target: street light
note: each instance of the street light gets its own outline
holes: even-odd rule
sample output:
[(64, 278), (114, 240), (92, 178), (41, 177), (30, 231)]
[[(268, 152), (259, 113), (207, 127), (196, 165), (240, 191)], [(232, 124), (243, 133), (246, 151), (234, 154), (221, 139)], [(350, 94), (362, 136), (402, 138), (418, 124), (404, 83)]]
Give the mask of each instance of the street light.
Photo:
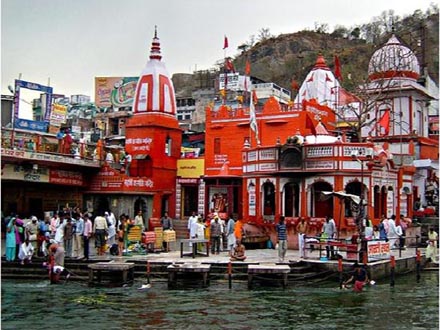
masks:
[[(367, 241), (365, 240), (365, 236), (363, 219), (365, 218), (364, 201), (364, 162), (367, 162), (371, 160), (373, 151), (370, 147), (365, 149), (365, 154), (363, 154), (357, 150), (353, 150), (351, 154), (353, 160), (359, 162), (361, 166), (360, 191), (360, 202), (358, 215), (356, 220), (357, 228), (358, 226), (359, 237), (361, 241), (361, 249), (359, 255), (359, 262), (363, 262), (364, 256), (367, 252)], [(360, 156), (364, 156), (366, 158), (360, 158)]]
[(16, 114), (15, 112), (17, 104), (16, 103), (20, 101), (17, 98), (17, 85), (15, 89), (10, 85), (8, 85), (8, 89), (13, 95), (13, 101), (11, 121), (12, 131), (11, 129), (10, 139), (11, 149), (14, 150), (15, 148), (15, 118)]

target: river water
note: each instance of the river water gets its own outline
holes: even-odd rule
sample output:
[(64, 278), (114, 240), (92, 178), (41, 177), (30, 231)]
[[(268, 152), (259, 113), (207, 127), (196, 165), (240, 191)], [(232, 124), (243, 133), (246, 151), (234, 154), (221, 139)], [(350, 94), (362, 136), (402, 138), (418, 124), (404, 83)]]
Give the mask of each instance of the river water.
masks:
[(182, 288), (168, 290), (166, 282), (153, 281), (151, 288), (145, 291), (138, 290), (142, 283), (138, 281), (131, 287), (121, 288), (89, 288), (85, 284), (71, 281), (64, 284), (51, 285), (46, 281), (24, 281), (2, 280), (1, 329), (21, 329), (25, 330), (40, 329), (91, 329), (188, 329), (334, 329), (439, 329), (439, 276), (437, 272), (423, 272), (418, 284), (414, 274), (397, 277), (393, 289), (387, 281), (382, 281), (358, 294), (348, 290), (340, 290), (334, 282), (289, 285), (286, 289), (276, 286), (267, 287), (257, 286), (251, 290), (247, 290), (247, 282), (233, 282), (231, 291), (227, 281), (211, 281), (209, 288)]

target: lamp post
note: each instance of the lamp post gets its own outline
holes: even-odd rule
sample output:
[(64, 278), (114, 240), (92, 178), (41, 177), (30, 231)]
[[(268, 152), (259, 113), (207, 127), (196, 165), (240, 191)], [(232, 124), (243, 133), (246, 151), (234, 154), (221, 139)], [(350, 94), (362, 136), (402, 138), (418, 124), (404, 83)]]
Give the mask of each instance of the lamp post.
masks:
[[(361, 241), (361, 247), (359, 255), (359, 262), (364, 262), (364, 257), (367, 253), (367, 242), (365, 238), (365, 234), (364, 229), (365, 226), (364, 221), (365, 217), (364, 200), (365, 198), (364, 193), (364, 162), (370, 161), (372, 157), (372, 149), (366, 147), (365, 154), (359, 153), (356, 149), (352, 154), (352, 159), (360, 163), (361, 167), (360, 188), (360, 202), (358, 215), (356, 220), (357, 228), (358, 226), (359, 237)], [(364, 156), (365, 158), (361, 158), (358, 156)]]
[(17, 87), (16, 85), (14, 89), (11, 85), (8, 85), (8, 89), (13, 95), (13, 99), (11, 115), (11, 125), (10, 142), (10, 146), (13, 151), (15, 148), (15, 122), (17, 102), (19, 102), (17, 92)]

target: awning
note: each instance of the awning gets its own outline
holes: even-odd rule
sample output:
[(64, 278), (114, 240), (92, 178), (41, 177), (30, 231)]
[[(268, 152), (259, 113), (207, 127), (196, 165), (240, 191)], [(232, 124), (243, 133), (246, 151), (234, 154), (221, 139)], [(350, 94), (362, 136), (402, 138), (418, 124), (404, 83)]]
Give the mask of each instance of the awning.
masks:
[(120, 145), (106, 145), (105, 148), (114, 149), (124, 149), (124, 146)]
[(120, 135), (116, 136), (106, 137), (106, 140), (124, 140), (125, 138), (125, 136), (118, 136)]
[(435, 162), (433, 160), (429, 159), (423, 159), (419, 160), (414, 160), (413, 163), (414, 167), (415, 167), (418, 169), (432, 169), (437, 170), (439, 169), (438, 162), (439, 161)]
[(134, 159), (139, 160), (145, 159), (149, 157), (149, 155), (147, 154), (138, 154), (140, 155), (136, 155), (135, 154)]
[(56, 137), (52, 137), (45, 136), (41, 137), (43, 138), (43, 142), (46, 143), (58, 144), (58, 139)]
[(353, 201), (354, 203), (359, 204), (360, 202), (360, 197), (356, 195), (350, 194), (348, 194), (342, 191), (334, 192), (326, 191), (322, 191), (321, 193), (324, 199), (327, 199), (333, 196), (335, 196), (341, 199), (349, 199)]

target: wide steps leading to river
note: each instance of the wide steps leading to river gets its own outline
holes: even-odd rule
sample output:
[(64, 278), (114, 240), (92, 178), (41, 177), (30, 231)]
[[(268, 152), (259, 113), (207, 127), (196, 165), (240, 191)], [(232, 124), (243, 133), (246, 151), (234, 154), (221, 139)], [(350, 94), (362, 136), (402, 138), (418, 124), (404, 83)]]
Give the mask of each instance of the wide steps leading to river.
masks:
[[(41, 279), (48, 279), (48, 272), (47, 268), (43, 266), (44, 258), (34, 258), (32, 264), (21, 265), (19, 261), (8, 262), (2, 257), (2, 267), (1, 272), (2, 278)], [(89, 272), (88, 265), (96, 262), (111, 262), (112, 258), (105, 258), (97, 260), (80, 260), (65, 258), (65, 268), (73, 275), (69, 280), (87, 281)], [(287, 263), (291, 267), (291, 271), (288, 276), (289, 281), (299, 281), (323, 278), (329, 275), (324, 272), (316, 270), (302, 262)], [(228, 262), (217, 262), (211, 263), (210, 274), (210, 279), (215, 280), (228, 279)], [(150, 261), (149, 268), (151, 278), (166, 278), (168, 274), (167, 268), (171, 262)], [(232, 263), (232, 278), (238, 280), (247, 280), (248, 263)], [(126, 260), (135, 264), (134, 271), (135, 279), (143, 278), (147, 278), (147, 264), (145, 261), (133, 260)]]

